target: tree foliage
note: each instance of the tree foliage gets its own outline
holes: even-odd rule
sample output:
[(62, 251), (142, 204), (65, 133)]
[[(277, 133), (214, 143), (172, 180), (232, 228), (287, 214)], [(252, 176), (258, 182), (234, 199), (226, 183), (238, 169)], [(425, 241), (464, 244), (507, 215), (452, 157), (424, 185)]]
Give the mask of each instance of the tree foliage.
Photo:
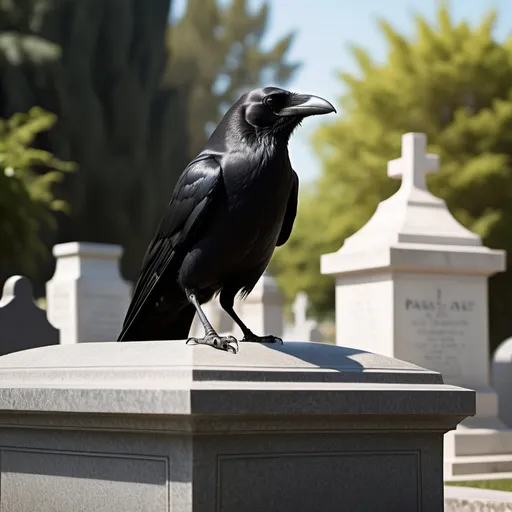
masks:
[(7, 118), (17, 112), (26, 112), (28, 108), (35, 105), (30, 82), (37, 79), (41, 80), (41, 74), (45, 74), (45, 66), (55, 64), (61, 56), (61, 50), (58, 45), (41, 36), (40, 32), (45, 15), (52, 9), (54, 0), (0, 0), (0, 114)]
[[(61, 181), (65, 173), (74, 169), (74, 165), (69, 162), (64, 162), (56, 158), (49, 152), (31, 147), (36, 135), (51, 128), (55, 124), (56, 116), (35, 107), (27, 113), (16, 114), (7, 120), (0, 119), (0, 268), (16, 266), (25, 274), (34, 274), (36, 257), (49, 255), (39, 236), (41, 224), (55, 229), (55, 223), (51, 211), (69, 211), (67, 203), (54, 196), (53, 185)], [(42, 166), (48, 171), (43, 174), (37, 173), (34, 169)]]
[(7, 68), (6, 64), (20, 66), (27, 62), (31, 64), (39, 64), (44, 62), (53, 61), (60, 57), (60, 48), (55, 44), (41, 37), (37, 33), (40, 29), (45, 15), (52, 7), (54, 0), (0, 0), (0, 67)]
[[(378, 203), (396, 191), (398, 182), (388, 179), (386, 173), (387, 161), (400, 156), (401, 134), (412, 131), (427, 133), (430, 151), (441, 156), (441, 171), (429, 177), (428, 182), (432, 192), (445, 200), (453, 215), (464, 225), (481, 236), (489, 247), (507, 249), (512, 256), (512, 42), (500, 43), (492, 37), (496, 13), (490, 12), (478, 27), (472, 28), (465, 22), (456, 24), (451, 21), (448, 8), (441, 6), (436, 25), (430, 25), (421, 17), (416, 17), (416, 36), (410, 40), (381, 20), (380, 27), (390, 48), (384, 64), (375, 63), (361, 47), (352, 48), (360, 69), (358, 75), (339, 74), (347, 92), (340, 100), (344, 113), (333, 123), (322, 126), (315, 135), (314, 143), (322, 162), (323, 172), (313, 192), (300, 203), (297, 225), (290, 244), (277, 253), (274, 264), (280, 272), (278, 278), (291, 297), (300, 286), (310, 292), (316, 312), (322, 314), (333, 309), (333, 280), (319, 274), (319, 255), (337, 250), (345, 239), (359, 229), (372, 215)], [(492, 337), (494, 344), (512, 332), (506, 309), (512, 297), (511, 272), (491, 279), (491, 313)]]
[[(160, 79), (166, 59), (165, 35), (170, 4), (169, 0), (133, 1), (119, 0), (1, 0), (9, 16), (9, 33), (16, 33), (17, 40), (32, 41), (32, 59), (7, 59), (0, 80), (2, 95), (0, 114), (5, 117), (37, 105), (57, 115), (58, 121), (53, 128), (37, 137), (35, 144), (65, 159), (70, 159), (79, 163), (79, 171), (67, 177), (60, 186), (60, 191), (73, 208), (69, 217), (57, 216), (58, 229), (54, 237), (46, 231), (42, 233), (46, 244), (75, 240), (122, 244), (125, 249), (124, 270), (129, 274), (138, 270), (142, 253), (153, 228), (158, 211), (159, 184), (150, 175), (162, 173), (162, 160), (155, 157), (166, 151), (168, 135), (161, 125), (161, 120), (171, 114), (168, 102), (160, 101)], [(39, 289), (51, 272), (51, 265), (47, 265), (39, 278)], [(49, 49), (56, 50), (50, 59), (35, 59), (36, 52), (49, 54)]]
[[(23, 273), (35, 275), (37, 257), (45, 258), (49, 253), (39, 237), (41, 226), (55, 229), (55, 222), (51, 211), (65, 211), (67, 203), (54, 197), (54, 185), (62, 180), (64, 172), (73, 169), (73, 164), (59, 160), (47, 151), (35, 149), (33, 145), (36, 137), (52, 128), (56, 120), (55, 115), (35, 107), (24, 113), (16, 113), (16, 107), (23, 103), (21, 110), (25, 111), (26, 102), (19, 102), (25, 92), (22, 78), (27, 72), (36, 73), (41, 65), (57, 61), (60, 56), (60, 47), (37, 34), (44, 14), (52, 7), (52, 0), (0, 0), (0, 112), (12, 117), (0, 120), (0, 267), (4, 272), (14, 268)], [(43, 168), (44, 176), (39, 173)]]

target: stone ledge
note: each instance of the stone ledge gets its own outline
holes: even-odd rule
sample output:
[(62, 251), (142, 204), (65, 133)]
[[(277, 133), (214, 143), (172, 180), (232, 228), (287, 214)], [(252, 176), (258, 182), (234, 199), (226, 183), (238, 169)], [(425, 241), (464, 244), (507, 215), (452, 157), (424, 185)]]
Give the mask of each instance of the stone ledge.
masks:
[(451, 275), (466, 275), (466, 274), (487, 276), (506, 269), (505, 252), (500, 250), (492, 250), (485, 247), (414, 244), (410, 243), (397, 243), (390, 246), (376, 247), (364, 252), (345, 252), (341, 250), (321, 256), (321, 274), (343, 275), (372, 273), (388, 271), (401, 271), (427, 273), (445, 272), (448, 270)]
[(463, 417), (473, 414), (475, 403), (474, 391), (443, 384), (440, 374), (403, 361), (362, 351), (318, 343), (286, 342), (282, 345), (242, 344), (239, 354), (235, 355), (202, 346), (187, 346), (184, 341), (157, 341), (130, 343), (87, 343), (41, 348), (11, 354), (0, 359), (0, 414), (28, 411), (39, 414), (48, 413), (161, 416), (182, 415), (226, 416), (239, 418), (267, 415), (278, 417), (289, 415), (339, 415), (343, 416), (366, 415), (382, 419), (404, 416), (445, 418), (447, 429), (451, 428)]

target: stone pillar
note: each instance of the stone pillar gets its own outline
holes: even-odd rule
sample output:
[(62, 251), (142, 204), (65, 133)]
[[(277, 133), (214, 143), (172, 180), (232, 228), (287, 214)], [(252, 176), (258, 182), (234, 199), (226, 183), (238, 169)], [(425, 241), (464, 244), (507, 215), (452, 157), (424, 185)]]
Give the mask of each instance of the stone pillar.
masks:
[(467, 230), (452, 216), (443, 200), (432, 195), (426, 186), (425, 173), (437, 170), (440, 162), (436, 155), (426, 154), (426, 136), (421, 133), (408, 133), (402, 137), (402, 157), (388, 163), (388, 176), (402, 179), (401, 187), (394, 195), (379, 204), (372, 218), (357, 233), (345, 240), (341, 248), (335, 253), (322, 256), (321, 269), (323, 274), (333, 275), (336, 280), (336, 327), (338, 344), (371, 351), (406, 360), (441, 373), (446, 383), (477, 390), (476, 417), (464, 422), (456, 432), (446, 436), (446, 475), (500, 471), (512, 471), (512, 435), (497, 418), (498, 406), (496, 392), (490, 387), (488, 328), (488, 276), (505, 269), (505, 252), (484, 247), (479, 236)]
[(57, 260), (55, 273), (46, 286), (48, 320), (60, 330), (61, 335), (60, 344), (68, 344), (95, 341), (104, 341), (117, 339), (131, 298), (131, 286), (121, 278), (118, 267), (122, 252), (122, 247), (112, 245), (72, 242), (56, 245), (53, 249), (53, 253)]
[(244, 344), (236, 355), (203, 346), (186, 346), (184, 341), (92, 343), (47, 347), (0, 357), (0, 428), (1, 472), (0, 503), (8, 512), (140, 512), (231, 512), (374, 511), (438, 512), (443, 509), (443, 434), (475, 410), (475, 392), (443, 384), (441, 375), (398, 360), (353, 349), (308, 342), (287, 342), (270, 346), (254, 343)]

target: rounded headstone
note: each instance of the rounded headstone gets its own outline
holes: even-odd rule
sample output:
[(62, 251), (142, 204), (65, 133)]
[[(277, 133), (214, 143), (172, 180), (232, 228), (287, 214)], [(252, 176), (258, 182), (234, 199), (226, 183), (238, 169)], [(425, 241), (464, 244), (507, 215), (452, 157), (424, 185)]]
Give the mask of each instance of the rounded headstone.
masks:
[(500, 344), (494, 353), (492, 363), (492, 383), (495, 390), (498, 395), (499, 405), (499, 417), (508, 427), (512, 428), (512, 338), (509, 338)]

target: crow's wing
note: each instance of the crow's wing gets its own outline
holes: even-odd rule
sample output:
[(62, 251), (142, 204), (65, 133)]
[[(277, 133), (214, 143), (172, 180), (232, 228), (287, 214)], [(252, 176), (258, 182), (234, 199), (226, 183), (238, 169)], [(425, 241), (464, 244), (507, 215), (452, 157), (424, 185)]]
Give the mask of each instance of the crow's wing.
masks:
[(125, 318), (122, 332), (119, 338), (121, 340), (147, 300), (156, 285), (171, 262), (178, 249), (183, 248), (200, 226), (207, 212), (211, 210), (222, 181), (222, 169), (217, 160), (211, 155), (198, 155), (187, 167), (180, 177), (176, 185), (171, 199), (143, 259), (141, 273), (134, 290), (133, 297)]
[(298, 176), (295, 171), (291, 171), (293, 172), (293, 180), (294, 178), (292, 189), (291, 189), (286, 210), (281, 229), (277, 242), (276, 246), (281, 246), (285, 244), (289, 238), (291, 234), (293, 226), (297, 211), (298, 199), (298, 195), (299, 183)]

